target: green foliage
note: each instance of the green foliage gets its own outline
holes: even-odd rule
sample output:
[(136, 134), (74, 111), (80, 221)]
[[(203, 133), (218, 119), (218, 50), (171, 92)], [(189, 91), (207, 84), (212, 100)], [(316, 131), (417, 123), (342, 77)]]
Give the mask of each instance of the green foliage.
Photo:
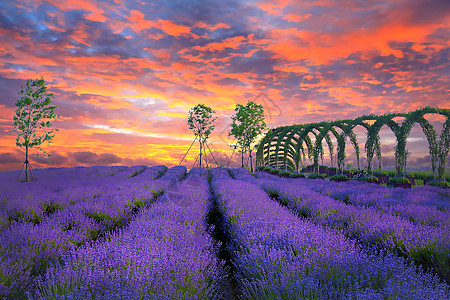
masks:
[(144, 171), (145, 171), (145, 168), (140, 168), (135, 170), (134, 171), (131, 175), (127, 176), (130, 178), (132, 178), (140, 174)]
[(428, 179), (432, 179), (434, 176), (428, 172), (420, 171), (422, 172), (412, 172), (407, 175), (409, 175), (414, 177), (414, 178), (423, 180)]
[(300, 173), (294, 172), (295, 173), (291, 173), (290, 176), (292, 178), (304, 178), (306, 177), (304, 173)]
[[(375, 153), (379, 163), (378, 169), (382, 167), (381, 145), (379, 133), (382, 128), (387, 126), (396, 137), (397, 142), (394, 148), (395, 152), (396, 166), (393, 176), (403, 175), (405, 173), (408, 154), (406, 146), (408, 137), (413, 126), (419, 123), (428, 142), (432, 171), (437, 178), (444, 179), (446, 162), (450, 148), (450, 109), (425, 107), (409, 113), (388, 113), (381, 115), (365, 115), (352, 120), (343, 120), (303, 124), (297, 124), (290, 126), (282, 126), (273, 129), (271, 133), (266, 135), (258, 146), (257, 157), (258, 164), (274, 163), (279, 168), (291, 171), (297, 170), (306, 158), (306, 143), (309, 159), (314, 158), (314, 166), (318, 166), (323, 154), (322, 140), (325, 139), (328, 145), (331, 157), (335, 147), (331, 144), (330, 131), (337, 139), (337, 155), (338, 169), (342, 171), (345, 167), (345, 158), (346, 138), (348, 137), (356, 152), (357, 168), (360, 169), (360, 157), (359, 145), (354, 130), (357, 126), (361, 126), (367, 130), (367, 136), (365, 147), (367, 158), (367, 171), (372, 172), (372, 160)], [(423, 117), (427, 114), (437, 114), (445, 117), (444, 125), (439, 138), (431, 123)], [(394, 119), (401, 116), (404, 120), (398, 124)], [(335, 128), (340, 128), (343, 133), (338, 134)], [(316, 139), (313, 144), (311, 138)]]
[(281, 171), (277, 169), (270, 169), (268, 172), (268, 173), (276, 175)]
[(396, 175), (396, 171), (394, 170), (387, 170), (385, 171), (389, 177), (394, 177)]
[(233, 121), (231, 125), (232, 128), (229, 136), (233, 135), (237, 139), (236, 146), (241, 148), (245, 153), (245, 149), (251, 149), (251, 144), (255, 141), (256, 137), (260, 135), (266, 127), (264, 120), (264, 110), (262, 105), (259, 105), (249, 100), (246, 105), (237, 104), (235, 108), (236, 114), (231, 117)]
[(290, 177), (291, 172), (287, 171), (281, 171), (277, 174), (281, 177)]
[(450, 187), (450, 183), (446, 181), (438, 180), (430, 180), (432, 181), (428, 181), (427, 184), (428, 185), (437, 187), (441, 187), (446, 188)]
[(263, 168), (264, 169), (262, 170), (267, 172), (273, 169), (269, 166), (266, 166)]
[(335, 176), (331, 176), (330, 179), (330, 180), (335, 181), (347, 181), (348, 179), (346, 175), (333, 175)]
[(374, 174), (372, 175), (377, 176), (389, 176), (387, 172), (383, 172), (377, 171), (372, 173)]
[(58, 210), (59, 210), (65, 207), (62, 204), (54, 202), (55, 201), (51, 200), (48, 202), (43, 202), (45, 201), (40, 202), (40, 205), (45, 215), (47, 215), (47, 216), (52, 214)]
[(199, 158), (199, 166), (202, 167), (202, 155), (205, 150), (204, 145), (215, 127), (213, 124), (217, 118), (213, 118), (213, 113), (216, 112), (209, 107), (203, 104), (198, 104), (189, 111), (189, 115), (187, 124), (189, 125), (189, 129), (193, 130), (195, 137), (199, 141), (200, 145)]
[(263, 171), (265, 167), (266, 166), (257, 166), (255, 170), (258, 171)]
[(408, 178), (398, 177), (391, 177), (388, 182), (391, 183), (395, 184), (396, 183), (410, 183), (410, 180)]
[(279, 192), (275, 190), (274, 190), (269, 189), (265, 190), (267, 194), (271, 199), (278, 200), (280, 196)]
[(322, 178), (322, 179), (326, 178), (326, 174), (323, 174), (314, 173), (310, 174), (306, 177), (309, 179), (313, 179)]
[(448, 156), (449, 152), (450, 144), (450, 110), (446, 110), (446, 117), (447, 117), (442, 130), (439, 141), (438, 148), (437, 153), (438, 151), (438, 165), (437, 176), (439, 179), (443, 179), (445, 175), (446, 160)]
[(43, 152), (44, 156), (51, 156), (42, 149), (41, 146), (44, 142), (51, 143), (54, 137), (54, 131), (59, 131), (56, 128), (49, 130), (52, 125), (51, 120), (61, 117), (55, 113), (56, 106), (51, 105), (54, 98), (53, 93), (46, 93), (47, 89), (45, 85), (45, 81), (42, 77), (41, 79), (31, 80), (26, 80), (26, 87), (22, 87), (18, 93), (21, 97), (15, 104), (16, 108), (13, 120), (14, 131), (17, 135), (16, 142), (16, 146), (23, 148), (35, 148)]
[(344, 132), (340, 135), (339, 135), (337, 139), (338, 143), (338, 150), (337, 148), (338, 156), (338, 168), (339, 170), (343, 170), (344, 168), (344, 161), (346, 156), (345, 151), (345, 136)]
[(212, 125), (217, 118), (217, 117), (213, 118), (213, 113), (216, 112), (209, 107), (203, 104), (198, 104), (189, 111), (189, 115), (187, 124), (189, 125), (189, 129), (193, 130), (195, 135), (200, 141), (202, 143), (207, 140), (209, 136), (214, 129), (216, 125)]
[(357, 180), (362, 181), (373, 182), (377, 182), (379, 181), (377, 177), (373, 176), (365, 176), (360, 178)]
[(337, 170), (339, 168), (335, 167), (328, 167), (328, 170), (333, 171)]

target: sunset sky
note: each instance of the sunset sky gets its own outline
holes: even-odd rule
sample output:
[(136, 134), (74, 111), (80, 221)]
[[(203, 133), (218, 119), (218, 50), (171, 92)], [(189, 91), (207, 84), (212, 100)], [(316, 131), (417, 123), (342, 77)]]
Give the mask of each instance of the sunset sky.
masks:
[[(54, 93), (61, 119), (53, 123), (59, 130), (52, 144), (44, 148), (53, 155), (49, 160), (31, 159), (33, 167), (93, 165), (112, 165), (163, 164), (171, 166), (179, 163), (194, 138), (186, 123), (188, 110), (201, 102), (216, 110), (216, 126), (208, 144), (222, 162), (231, 156), (233, 139), (228, 136), (234, 105), (252, 100), (264, 106), (268, 127), (350, 118), (372, 113), (407, 112), (426, 106), (449, 108), (450, 79), (450, 0), (345, 1), (233, 0), (96, 1), (92, 0), (1, 0), (0, 5), (0, 170), (19, 170), (24, 159), (24, 151), (16, 146), (12, 123), (18, 92), (27, 79), (44, 77), (50, 92)], [(408, 149), (411, 153), (408, 165), (417, 166), (429, 164), (427, 141), (417, 125), (410, 135)], [(386, 156), (385, 164), (392, 164), (392, 149), (395, 143), (393, 134), (386, 131), (382, 133), (383, 152)], [(198, 146), (185, 158), (186, 166), (190, 167), (195, 159)], [(430, 116), (440, 133), (443, 118)], [(366, 140), (362, 132), (360, 142)]]

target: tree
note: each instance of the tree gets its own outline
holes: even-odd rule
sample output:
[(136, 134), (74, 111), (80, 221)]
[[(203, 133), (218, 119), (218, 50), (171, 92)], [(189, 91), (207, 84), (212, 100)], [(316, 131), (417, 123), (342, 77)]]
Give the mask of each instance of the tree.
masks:
[(52, 126), (51, 121), (56, 118), (61, 118), (55, 112), (56, 106), (51, 105), (54, 98), (53, 93), (46, 93), (47, 89), (45, 85), (45, 81), (41, 76), (41, 79), (31, 80), (27, 80), (25, 89), (23, 85), (18, 93), (22, 97), (14, 103), (17, 108), (13, 120), (14, 131), (17, 133), (16, 146), (25, 148), (25, 160), (23, 164), (21, 173), (25, 165), (25, 181), (28, 182), (31, 166), (28, 160), (28, 156), (29, 148), (35, 148), (43, 152), (44, 156), (51, 156), (40, 147), (45, 142), (51, 143), (54, 137), (53, 132), (59, 130), (55, 128), (47, 131)]
[(189, 111), (189, 116), (187, 124), (189, 125), (189, 129), (193, 129), (196, 139), (199, 139), (200, 146), (199, 161), (199, 165), (201, 168), (202, 158), (202, 149), (211, 132), (214, 130), (215, 126), (213, 123), (217, 118), (213, 118), (212, 115), (216, 112), (209, 107), (203, 104), (198, 104)]
[(251, 145), (255, 140), (257, 136), (261, 134), (266, 127), (264, 120), (264, 110), (262, 105), (259, 105), (249, 100), (246, 105), (237, 104), (235, 110), (237, 113), (232, 116), (233, 123), (231, 124), (232, 128), (231, 132), (228, 136), (233, 135), (237, 140), (236, 146), (241, 148), (241, 155), (242, 163), (241, 167), (244, 167), (243, 158), (244, 153), (248, 148), (249, 153), (251, 168), (251, 172), (253, 172), (252, 155), (252, 150)]

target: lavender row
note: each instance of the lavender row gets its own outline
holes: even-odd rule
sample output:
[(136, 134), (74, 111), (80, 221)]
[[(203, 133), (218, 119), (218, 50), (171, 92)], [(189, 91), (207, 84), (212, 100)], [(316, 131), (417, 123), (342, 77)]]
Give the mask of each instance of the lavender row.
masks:
[(308, 179), (286, 179), (288, 181), (306, 185), (311, 189), (317, 192), (352, 205), (358, 206), (373, 207), (378, 210), (403, 217), (417, 224), (423, 224), (437, 226), (450, 225), (450, 190), (436, 187), (426, 186), (421, 186), (410, 189), (396, 188), (389, 188), (385, 186), (366, 183), (357, 181), (343, 182), (337, 182), (321, 180), (309, 180)]
[(236, 277), (240, 285), (243, 299), (379, 299), (394, 298), (417, 299), (449, 299), (449, 287), (430, 274), (416, 271), (415, 266), (404, 258), (400, 258), (387, 252), (382, 255), (369, 254), (349, 240), (341, 233), (325, 229), (306, 220), (302, 220), (278, 203), (268, 198), (267, 194), (255, 184), (241, 180), (232, 180), (224, 168), (215, 168), (210, 171), (213, 175), (212, 186), (227, 220), (232, 239), (231, 246), (233, 262), (236, 268)]
[(59, 261), (62, 254), (70, 249), (74, 249), (86, 243), (97, 239), (107, 233), (123, 227), (129, 223), (140, 208), (147, 206), (156, 200), (156, 197), (184, 176), (186, 172), (186, 167), (174, 167), (166, 172), (161, 178), (154, 180), (146, 180), (144, 176), (140, 181), (138, 176), (127, 180), (119, 180), (109, 186), (109, 191), (105, 185), (103, 192), (94, 197), (90, 197), (70, 204), (41, 221), (38, 225), (25, 222), (14, 222), (0, 234), (0, 270), (4, 270), (0, 275), (0, 296), (8, 296), (14, 298), (20, 298), (26, 290), (32, 287), (32, 279), (45, 271), (49, 264)]
[(158, 202), (141, 212), (137, 218), (133, 220), (127, 228), (118, 233), (109, 234), (105, 241), (67, 251), (62, 257), (62, 263), (49, 268), (44, 277), (39, 280), (39, 294), (31, 298), (58, 299), (65, 297), (72, 299), (213, 299), (219, 298), (217, 283), (220, 279), (219, 262), (214, 254), (213, 242), (206, 231), (205, 215), (208, 207), (209, 189), (205, 169), (195, 167), (185, 179), (169, 189)]
[[(368, 207), (373, 208), (381, 212), (396, 216), (409, 221), (416, 225), (427, 225), (447, 230), (450, 225), (450, 196), (448, 191), (441, 188), (426, 186), (422, 186), (407, 190), (400, 188), (389, 188), (372, 184), (360, 182), (334, 182), (330, 181), (302, 179), (279, 179), (285, 182), (289, 182), (296, 185), (301, 185), (323, 195), (329, 196), (334, 199), (358, 207)], [(278, 180), (276, 176), (258, 172), (257, 177), (268, 178)]]
[[(444, 279), (450, 282), (450, 262), (448, 258), (450, 254), (450, 227), (447, 223), (439, 227), (411, 223), (408, 219), (382, 212), (373, 207), (357, 207), (318, 193), (310, 189), (310, 185), (302, 184), (298, 181), (294, 183), (277, 177), (267, 176), (257, 180), (258, 184), (267, 192), (279, 199), (282, 203), (295, 211), (300, 215), (311, 220), (316, 224), (342, 231), (347, 237), (358, 240), (361, 244), (380, 249), (387, 249), (406, 257), (410, 258), (425, 268), (432, 268)], [(236, 174), (236, 178), (240, 178), (240, 174)]]
[[(106, 167), (72, 168), (46, 169), (41, 172), (49, 175), (36, 182), (22, 183), (13, 182), (14, 176), (8, 177), (9, 183), (9, 189), (4, 189), (0, 195), (0, 229), (7, 227), (12, 221), (21, 222), (29, 222), (37, 224), (46, 216), (56, 211), (73, 204), (99, 195), (105, 190), (111, 189), (111, 186), (120, 186), (120, 182), (129, 180), (131, 175), (136, 174), (140, 174), (139, 181), (146, 180), (150, 180), (160, 176), (168, 169), (164, 166), (156, 166), (148, 168), (143, 166), (128, 167)], [(92, 178), (90, 174), (97, 171), (97, 178)], [(115, 173), (120, 172), (120, 177)], [(103, 175), (110, 174), (106, 177)]]

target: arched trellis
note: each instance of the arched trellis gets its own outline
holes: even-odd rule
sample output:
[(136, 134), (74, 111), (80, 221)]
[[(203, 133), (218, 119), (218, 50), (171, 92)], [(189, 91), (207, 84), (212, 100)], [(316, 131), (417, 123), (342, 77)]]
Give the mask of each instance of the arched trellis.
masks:
[[(335, 127), (340, 128), (343, 133), (346, 126), (347, 120), (339, 121), (327, 122), (321, 129), (320, 133), (316, 137), (314, 148), (322, 147), (322, 141), (324, 137), (328, 145), (331, 159), (331, 163), (333, 160), (334, 146), (330, 137), (329, 132), (333, 134), (338, 142), (338, 154), (341, 150), (342, 144), (343, 141), (345, 145), (345, 137), (338, 133)], [(314, 165), (318, 165), (319, 153), (320, 152), (316, 151), (314, 153)], [(338, 155), (338, 167), (339, 165), (339, 153)]]
[[(403, 116), (399, 114), (395, 114), (391, 113), (392, 114), (385, 114), (380, 116), (376, 116), (375, 119), (376, 120), (368, 129), (367, 134), (367, 138), (365, 146), (365, 149), (367, 157), (367, 168), (370, 172), (372, 169), (372, 163), (374, 152), (377, 147), (380, 143), (380, 139), (379, 134), (380, 131), (383, 126), (387, 126), (396, 136), (396, 132), (400, 126), (392, 119), (398, 116)], [(381, 153), (379, 153), (378, 156), (379, 161), (381, 161)]]
[[(406, 115), (406, 118), (400, 127), (396, 135), (397, 139), (396, 154), (399, 158), (396, 162), (396, 166), (397, 172), (401, 173), (401, 168), (405, 169), (407, 156), (406, 141), (414, 124), (417, 123), (421, 126), (422, 130), (425, 135), (429, 145), (429, 150), (433, 174), (440, 178), (444, 176), (446, 161), (449, 151), (449, 123), (450, 109), (444, 109), (425, 107), (426, 108), (419, 109)], [(438, 141), (436, 131), (429, 121), (423, 117), (427, 114), (436, 114), (444, 116), (445, 120), (439, 140)]]
[[(329, 136), (329, 131), (331, 131), (336, 138), (338, 143), (338, 167), (341, 171), (343, 169), (344, 161), (346, 155), (345, 152), (345, 148), (346, 138), (349, 137), (356, 154), (357, 166), (359, 170), (360, 166), (360, 151), (359, 146), (356, 135), (352, 130), (358, 126), (361, 126), (368, 131), (370, 126), (364, 121), (371, 121), (375, 119), (373, 115), (366, 116), (360, 117), (354, 120), (347, 120), (328, 122), (328, 124), (323, 127), (320, 134), (317, 138), (315, 144), (316, 148), (320, 146), (324, 137), (326, 139), (328, 144), (330, 144), (331, 140)], [(375, 149), (377, 152), (377, 156), (381, 157), (381, 151), (379, 143)], [(331, 161), (333, 156), (332, 154), (333, 148), (329, 146)], [(341, 128), (342, 133), (338, 134), (335, 127)], [(317, 154), (314, 158), (314, 163), (317, 164), (318, 162), (318, 158)]]
[[(360, 150), (356, 135), (353, 131), (356, 127), (361, 126), (366, 130), (366, 136), (369, 131), (371, 125), (366, 123), (368, 121), (376, 121), (376, 116), (372, 114), (366, 116), (362, 116), (350, 121), (346, 127), (343, 131), (343, 134), (347, 135), (352, 143), (356, 153), (357, 165), (358, 169), (361, 169), (360, 162)], [(381, 169), (381, 148), (379, 142), (379, 137), (374, 144), (374, 149), (376, 152), (379, 159), (380, 167)], [(345, 147), (341, 147), (341, 151), (345, 151)], [(345, 158), (345, 152), (341, 156)], [(341, 162), (341, 166), (344, 164)], [(345, 144), (345, 138), (344, 141)]]
[[(299, 129), (302, 128), (298, 132), (298, 138), (296, 139), (295, 140), (297, 144), (297, 149), (296, 147), (297, 154), (303, 147), (303, 143), (307, 144), (306, 145), (307, 150), (308, 154), (308, 158), (310, 159), (313, 157), (316, 150), (309, 135), (310, 133), (316, 137), (319, 132), (320, 134), (320, 131), (323, 126), (323, 124), (319, 123), (310, 123), (312, 124), (307, 124), (307, 126), (301, 127), (303, 125), (297, 125)], [(296, 165), (300, 164), (298, 162), (299, 157), (300, 156), (296, 157), (297, 161)]]
[[(308, 151), (308, 157), (314, 159), (314, 165), (318, 167), (319, 158), (323, 155), (323, 147), (322, 142), (325, 138), (331, 157), (331, 162), (334, 154), (334, 147), (330, 134), (333, 134), (337, 141), (337, 157), (338, 167), (342, 170), (345, 157), (345, 139), (349, 138), (355, 150), (359, 168), (360, 151), (354, 130), (357, 126), (362, 126), (367, 132), (365, 147), (367, 158), (367, 169), (371, 171), (373, 156), (376, 152), (380, 169), (382, 160), (381, 153), (381, 145), (379, 133), (383, 126), (387, 126), (394, 134), (397, 140), (395, 151), (396, 169), (398, 174), (403, 174), (407, 159), (406, 141), (414, 124), (418, 123), (426, 137), (428, 143), (432, 169), (433, 173), (440, 178), (444, 175), (446, 160), (449, 154), (450, 134), (450, 110), (437, 108), (425, 107), (409, 113), (393, 113), (381, 115), (369, 115), (361, 116), (353, 120), (344, 120), (328, 122), (301, 124), (279, 127), (269, 131), (259, 144), (257, 151), (257, 165), (267, 165), (281, 169), (296, 171), (302, 166)], [(438, 139), (436, 131), (430, 122), (424, 118), (425, 114), (438, 114), (444, 116), (445, 120), (442, 131)], [(404, 117), (402, 124), (393, 121), (395, 117)], [(315, 136), (314, 145), (311, 139), (310, 132)], [(343, 131), (339, 134), (336, 127)]]

